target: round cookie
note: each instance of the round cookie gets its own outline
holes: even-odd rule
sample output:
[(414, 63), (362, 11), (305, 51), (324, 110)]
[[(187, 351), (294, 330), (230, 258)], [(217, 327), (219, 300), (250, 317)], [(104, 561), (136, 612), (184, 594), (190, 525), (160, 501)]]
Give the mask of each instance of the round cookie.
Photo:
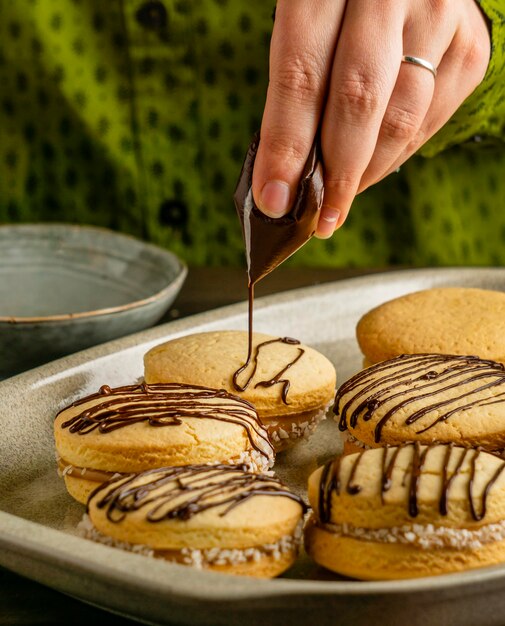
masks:
[[(183, 336), (155, 347), (144, 356), (145, 380), (149, 383), (156, 383), (170, 380), (221, 388), (236, 394), (254, 404), (273, 441), (275, 448), (279, 450), (313, 431), (326, 412), (333, 399), (336, 381), (335, 369), (329, 360), (317, 351), (289, 338), (278, 338), (257, 332), (253, 336), (253, 353), (255, 357), (249, 368), (237, 376), (238, 390), (234, 384), (234, 374), (246, 362), (248, 339), (246, 331), (216, 331)], [(253, 373), (251, 380), (246, 384)]]
[(363, 316), (357, 326), (357, 339), (364, 356), (366, 366), (404, 354), (419, 353), (438, 353), (466, 355), (470, 354), (505, 363), (505, 293), (473, 288), (445, 287), (425, 290), (405, 295), (380, 305)]
[(377, 364), (357, 373), (340, 387), (336, 395), (334, 411), (340, 430), (348, 435), (344, 452), (357, 451), (353, 446), (372, 447), (415, 441), (426, 444), (435, 443), (454, 443), (468, 447), (480, 447), (491, 452), (501, 451), (505, 446), (505, 367), (500, 363), (471, 356), (432, 354), (413, 354), (400, 356)]
[(505, 461), (485, 452), (448, 445), (424, 446), (409, 444), (404, 446), (368, 450), (331, 461), (309, 477), (309, 499), (314, 511), (305, 531), (305, 544), (307, 551), (317, 563), (333, 571), (355, 578), (367, 580), (396, 579), (436, 575), (493, 565), (505, 561)]
[(255, 471), (265, 471), (274, 464), (274, 452), (267, 433), (251, 404), (222, 390), (176, 383), (148, 385), (144, 384), (113, 388), (104, 385), (97, 393), (75, 402), (61, 411), (53, 423), (59, 470), (70, 494), (79, 501), (85, 503), (91, 490), (114, 475), (141, 471), (158, 467), (211, 463), (245, 464)]
[(211, 466), (195, 466), (163, 468), (113, 479), (99, 487), (91, 494), (88, 504), (89, 523), (80, 526), (88, 537), (114, 545), (181, 563), (224, 573), (263, 577), (273, 577), (285, 571), (296, 559), (302, 534), (301, 529), (305, 504), (277, 479), (269, 476), (247, 472), (238, 467), (221, 465)]

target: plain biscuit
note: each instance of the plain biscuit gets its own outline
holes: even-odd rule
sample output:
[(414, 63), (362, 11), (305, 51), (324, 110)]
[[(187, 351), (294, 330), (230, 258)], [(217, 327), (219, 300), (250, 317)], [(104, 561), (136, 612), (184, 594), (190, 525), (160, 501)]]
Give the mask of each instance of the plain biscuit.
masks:
[(373, 309), (362, 317), (357, 326), (357, 339), (368, 365), (404, 354), (419, 353), (438, 353), (472, 355), (505, 363), (505, 292), (459, 287), (442, 287), (415, 292), (389, 301)]

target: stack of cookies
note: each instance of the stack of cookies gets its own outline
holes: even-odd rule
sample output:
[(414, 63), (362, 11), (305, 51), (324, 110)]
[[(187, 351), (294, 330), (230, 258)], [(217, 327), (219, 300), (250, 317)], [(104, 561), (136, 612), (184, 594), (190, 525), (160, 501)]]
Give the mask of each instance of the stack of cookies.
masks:
[(491, 565), (505, 561), (505, 461), (485, 452), (446, 444), (425, 446), (416, 443), (366, 450), (331, 461), (311, 475), (309, 482), (309, 498), (313, 511), (305, 530), (306, 550), (318, 563), (331, 570), (355, 578), (371, 580), (409, 578), (442, 574)]

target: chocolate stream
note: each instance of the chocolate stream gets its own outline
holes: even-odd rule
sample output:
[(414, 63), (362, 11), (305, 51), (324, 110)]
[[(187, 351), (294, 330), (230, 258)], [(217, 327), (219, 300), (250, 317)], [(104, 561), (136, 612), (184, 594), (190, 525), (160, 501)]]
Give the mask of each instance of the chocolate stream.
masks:
[[(236, 371), (233, 377), (233, 383), (236, 391), (245, 391), (256, 370), (257, 361), (251, 378), (242, 387), (238, 382), (238, 377), (250, 365), (252, 357), (254, 285), (302, 246), (314, 235), (319, 217), (323, 199), (324, 186), (319, 134), (317, 134), (302, 173), (293, 205), (287, 215), (276, 219), (272, 219), (259, 210), (254, 201), (252, 190), (252, 179), (255, 161), (260, 139), (256, 133), (248, 149), (234, 195), (234, 201), (242, 227), (246, 251), (249, 296), (248, 351), (245, 364)], [(282, 384), (282, 400), (286, 405), (290, 381), (281, 377), (304, 353), (300, 352), (297, 357), (280, 372), (270, 380), (257, 382), (256, 387), (270, 387), (276, 384)]]

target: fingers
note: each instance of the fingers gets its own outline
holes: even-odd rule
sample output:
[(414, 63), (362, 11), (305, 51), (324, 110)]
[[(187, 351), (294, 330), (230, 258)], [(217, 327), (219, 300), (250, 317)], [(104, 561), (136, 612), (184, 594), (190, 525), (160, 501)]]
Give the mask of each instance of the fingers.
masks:
[[(415, 151), (423, 139), (423, 124), (431, 105), (436, 83), (433, 74), (425, 68), (411, 63), (405, 62), (401, 64), (396, 84), (383, 119), (374, 155), (362, 177), (358, 191), (362, 191), (382, 178), (395, 166), (403, 154)], [(412, 56), (427, 60), (437, 68), (452, 41), (457, 25), (456, 13), (445, 8), (445, 15), (437, 14), (438, 19), (434, 21), (434, 16), (415, 4), (412, 14), (407, 13), (403, 33), (403, 53)]]
[(488, 34), (487, 25), (479, 13), (474, 13), (457, 28), (438, 67), (433, 96), (429, 109), (417, 134), (404, 148), (395, 161), (375, 180), (380, 180), (394, 171), (416, 152), (420, 147), (446, 124), (454, 113), (483, 80), (489, 61), (490, 51), (490, 39)]
[(375, 149), (383, 118), (397, 79), (402, 53), (402, 35), (404, 15), (397, 5), (393, 8), (390, 2), (370, 4), (369, 0), (353, 0), (347, 6), (335, 56), (328, 96), (322, 124), (322, 145), (325, 168), (325, 197), (316, 236), (327, 237), (344, 221), (358, 189), (362, 176), (371, 160)]
[(261, 137), (253, 174), (253, 193), (256, 204), (264, 212), (272, 217), (280, 217), (289, 211), (294, 200), (299, 179), (314, 140), (321, 116), (336, 43), (345, 4), (345, 0), (279, 0), (276, 11), (276, 18), (272, 38), (270, 58), (270, 79), (261, 130)]
[[(256, 204), (267, 214), (277, 218), (288, 212), (292, 204), (299, 179), (319, 124), (325, 168), (325, 196), (316, 236), (327, 237), (345, 221), (355, 194), (392, 172), (444, 125), (483, 78), (488, 63), (490, 42), (487, 25), (475, 0), (460, 0), (455, 4), (442, 0), (420, 0), (371, 3), (367, 0), (279, 0), (272, 42), (270, 80), (253, 178), (253, 191)], [(437, 78), (424, 68), (400, 62), (404, 53), (424, 58), (438, 66)]]
[[(362, 191), (372, 184), (381, 179), (398, 159), (403, 154), (421, 141), (421, 128), (432, 101), (435, 87), (434, 76), (427, 70), (411, 64), (402, 63), (399, 73), (397, 82), (381, 124), (379, 135), (374, 154), (361, 179), (358, 192)], [(416, 49), (406, 45), (405, 50)], [(415, 54), (426, 59), (427, 55)]]
[(472, 93), (482, 80), (485, 74), (489, 60), (490, 50), (490, 43), (486, 23), (480, 19), (480, 14), (476, 13), (458, 27), (448, 46), (438, 67), (433, 96), (429, 109), (422, 123), (418, 132), (406, 146), (396, 159), (377, 180), (384, 177), (395, 170), (419, 149), (423, 144), (444, 126), (467, 97)]

